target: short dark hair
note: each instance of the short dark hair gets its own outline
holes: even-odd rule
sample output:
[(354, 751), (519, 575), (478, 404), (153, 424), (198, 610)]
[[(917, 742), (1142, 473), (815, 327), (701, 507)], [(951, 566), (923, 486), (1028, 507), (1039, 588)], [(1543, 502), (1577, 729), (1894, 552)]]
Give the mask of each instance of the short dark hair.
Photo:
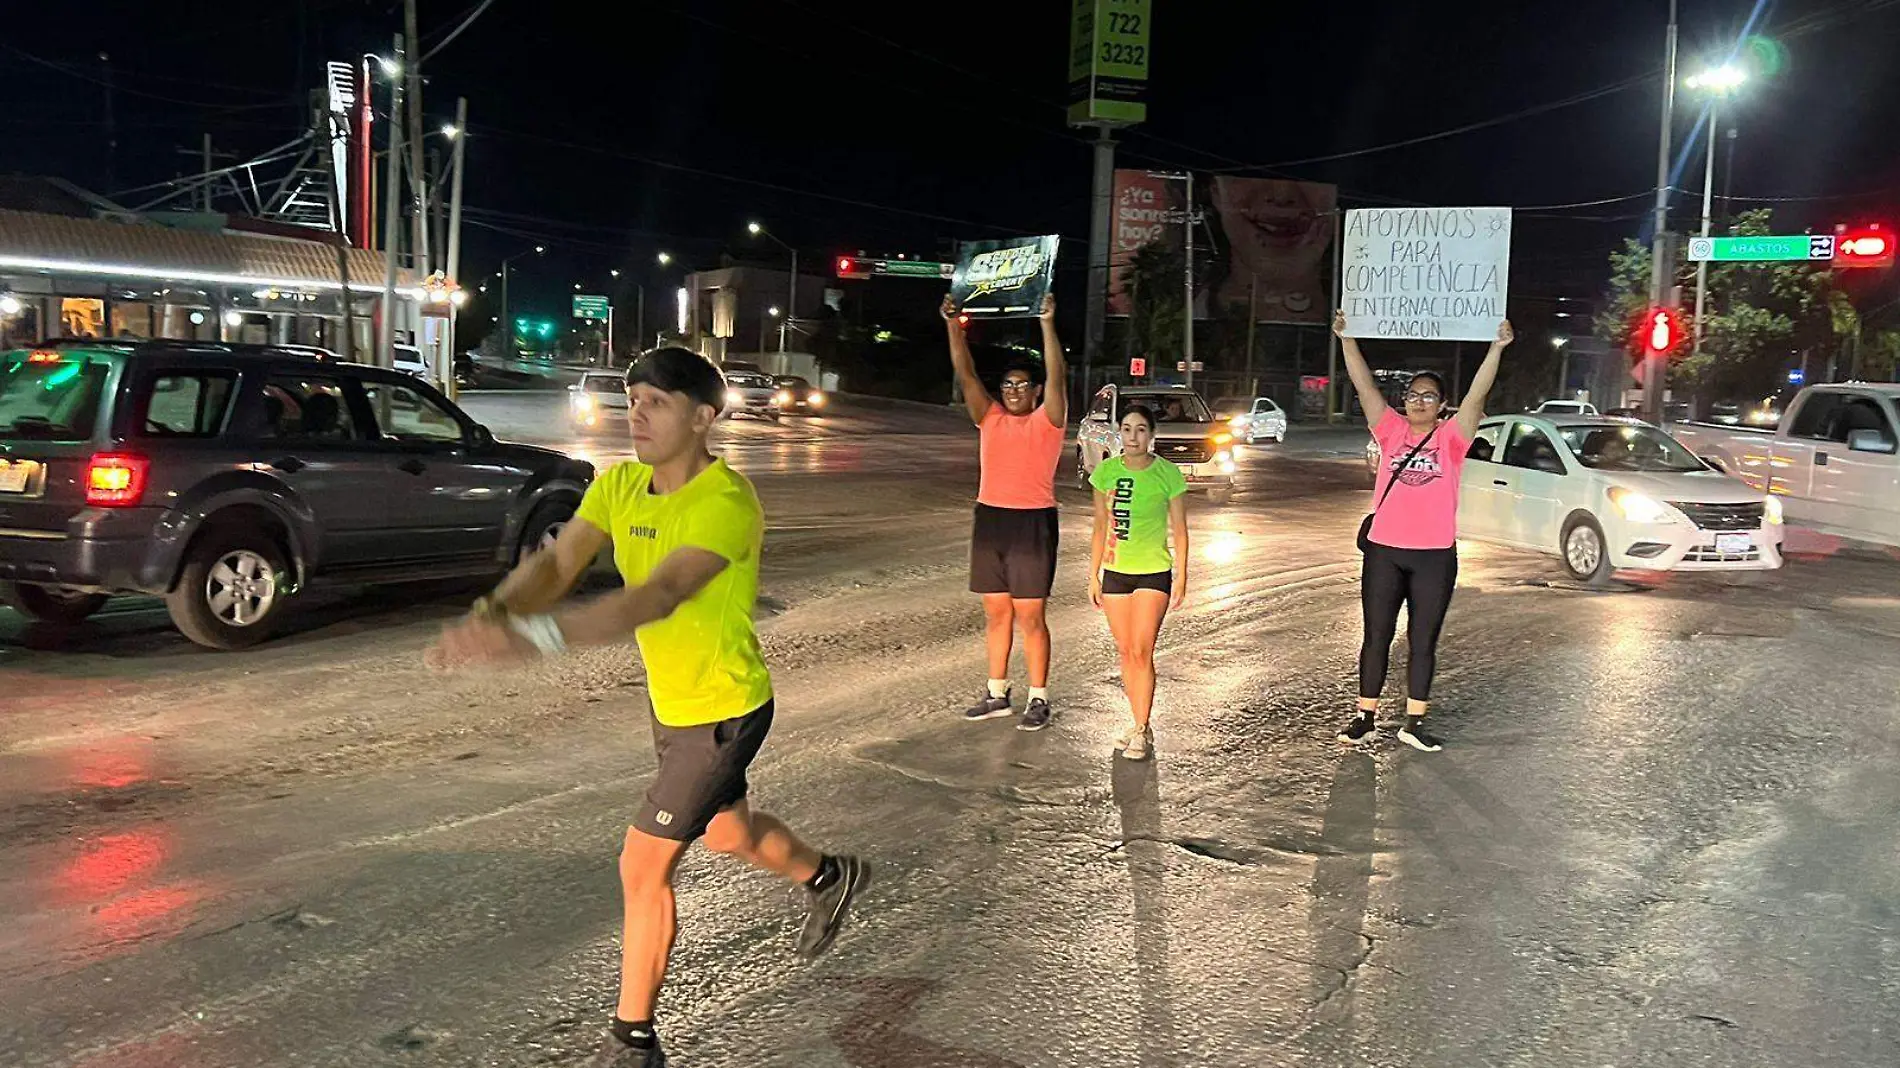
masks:
[(1122, 415), (1123, 421), (1130, 415), (1137, 415), (1141, 417), (1151, 432), (1155, 429), (1156, 423), (1155, 413), (1148, 406), (1138, 403), (1133, 403), (1124, 408)]
[(707, 357), (680, 346), (664, 346), (642, 353), (628, 368), (625, 375), (625, 385), (629, 390), (636, 385), (645, 384), (669, 393), (684, 394), (697, 404), (709, 405), (718, 413), (725, 407), (728, 387), (722, 371)]
[(1017, 357), (1009, 362), (1004, 369), (1003, 376), (1007, 377), (1012, 372), (1023, 372), (1034, 385), (1041, 386), (1046, 384), (1046, 371), (1044, 365), (1041, 361), (1023, 357)]
[(1450, 402), (1445, 383), (1441, 376), (1435, 372), (1423, 371), (1414, 374), (1408, 383), (1407, 390), (1409, 391), (1415, 388), (1421, 380), (1430, 380), (1436, 388), (1442, 401)]

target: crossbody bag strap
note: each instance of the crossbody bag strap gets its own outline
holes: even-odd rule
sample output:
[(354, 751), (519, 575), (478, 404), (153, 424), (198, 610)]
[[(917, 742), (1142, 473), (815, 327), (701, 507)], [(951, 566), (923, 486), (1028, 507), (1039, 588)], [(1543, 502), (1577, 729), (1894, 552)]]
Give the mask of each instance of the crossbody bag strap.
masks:
[(1388, 484), (1375, 505), (1374, 514), (1381, 508), (1398, 482), (1399, 474), (1408, 469), (1412, 461), (1432, 438), (1443, 424), (1442, 420), (1406, 455), (1400, 464), (1392, 471)]

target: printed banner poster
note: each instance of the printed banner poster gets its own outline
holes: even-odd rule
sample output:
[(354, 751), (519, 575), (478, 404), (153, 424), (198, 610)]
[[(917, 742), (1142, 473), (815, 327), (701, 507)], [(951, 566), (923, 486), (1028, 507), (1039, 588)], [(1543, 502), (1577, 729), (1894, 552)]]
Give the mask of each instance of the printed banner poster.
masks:
[(950, 295), (957, 307), (974, 317), (994, 318), (1036, 316), (1052, 282), (1059, 241), (1058, 234), (964, 243), (952, 280)]
[(1343, 245), (1342, 305), (1347, 321), (1348, 337), (1465, 341), (1494, 341), (1501, 321), (1505, 320), (1512, 216), (1509, 208), (1459, 208), (1355, 209), (1347, 212)]

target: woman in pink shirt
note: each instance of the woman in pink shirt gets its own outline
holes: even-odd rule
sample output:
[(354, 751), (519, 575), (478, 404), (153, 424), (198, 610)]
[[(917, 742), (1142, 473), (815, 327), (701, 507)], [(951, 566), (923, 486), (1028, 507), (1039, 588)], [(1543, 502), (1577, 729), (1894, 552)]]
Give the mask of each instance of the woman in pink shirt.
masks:
[(1406, 389), (1402, 414), (1389, 406), (1355, 339), (1347, 336), (1344, 311), (1336, 313), (1333, 324), (1368, 425), (1379, 445), (1381, 461), (1370, 515), (1361, 534), (1364, 636), (1359, 656), (1360, 696), (1355, 717), (1337, 734), (1340, 742), (1355, 743), (1372, 734), (1402, 605), (1409, 610), (1408, 702), (1399, 740), (1422, 751), (1439, 751), (1443, 744), (1423, 728), (1436, 664), (1436, 648), (1457, 578), (1456, 534), (1460, 478), (1470, 443), (1483, 416), (1483, 405), (1496, 377), (1503, 351), (1515, 338), (1509, 321), (1503, 322), (1454, 418), (1444, 419), (1448, 391), (1439, 375), (1428, 372), (1413, 375)]

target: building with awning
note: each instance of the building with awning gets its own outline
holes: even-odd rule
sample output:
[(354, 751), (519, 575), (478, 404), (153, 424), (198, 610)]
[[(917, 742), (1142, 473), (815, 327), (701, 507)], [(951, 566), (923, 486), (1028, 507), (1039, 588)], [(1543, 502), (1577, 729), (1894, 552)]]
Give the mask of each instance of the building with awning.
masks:
[[(0, 347), (57, 337), (147, 338), (317, 345), (369, 360), (385, 295), (385, 261), (381, 253), (346, 247), (334, 235), (290, 225), (211, 212), (134, 213), (55, 179), (0, 179)], [(397, 269), (392, 324), (397, 338), (411, 337), (420, 326), (424, 289), (411, 270)]]

